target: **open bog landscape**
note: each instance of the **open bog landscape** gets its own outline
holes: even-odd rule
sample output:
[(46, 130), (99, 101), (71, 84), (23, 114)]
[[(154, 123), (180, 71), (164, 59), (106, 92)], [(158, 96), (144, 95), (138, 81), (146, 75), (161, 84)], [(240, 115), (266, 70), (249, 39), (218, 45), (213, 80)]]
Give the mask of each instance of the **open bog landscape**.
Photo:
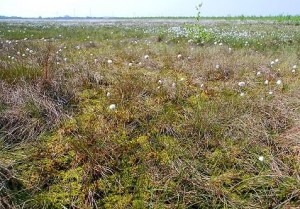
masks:
[(176, 18), (156, 19), (152, 18), (126, 19), (59, 20), (43, 19), (4, 20), (0, 21), (0, 208), (72, 208), (76, 209), (105, 208), (156, 208), (283, 208), (300, 208), (300, 17), (282, 17), (238, 18), (182, 19)]

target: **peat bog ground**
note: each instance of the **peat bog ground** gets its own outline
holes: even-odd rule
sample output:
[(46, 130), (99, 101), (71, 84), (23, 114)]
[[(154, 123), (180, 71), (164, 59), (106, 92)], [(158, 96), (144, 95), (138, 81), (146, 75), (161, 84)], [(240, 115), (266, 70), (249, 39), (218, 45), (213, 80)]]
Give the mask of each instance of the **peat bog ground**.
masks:
[(0, 26), (0, 208), (296, 208), (300, 206), (300, 28), (298, 21), (256, 20), (205, 20), (198, 22), (185, 19), (148, 20), (144, 19), (105, 21), (1, 21)]

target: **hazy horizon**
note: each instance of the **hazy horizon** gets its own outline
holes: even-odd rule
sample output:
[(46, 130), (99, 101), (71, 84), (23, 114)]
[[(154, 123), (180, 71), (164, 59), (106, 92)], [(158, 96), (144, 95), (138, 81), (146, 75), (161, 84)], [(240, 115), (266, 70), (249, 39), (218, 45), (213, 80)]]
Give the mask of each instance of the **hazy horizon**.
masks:
[(1, 0), (0, 5), (0, 16), (36, 17), (59, 17), (66, 16), (85, 17), (89, 16), (94, 17), (131, 17), (180, 16), (195, 16), (197, 12), (195, 6), (202, 2), (201, 15), (204, 16), (236, 16), (241, 15), (250, 16), (287, 15), (300, 15), (300, 4), (295, 0), (285, 0), (287, 1), (277, 0), (272, 1), (268, 0), (255, 0), (244, 2), (237, 0), (229, 0), (225, 1), (217, 0), (205, 0), (201, 1), (193, 0), (167, 0), (163, 1), (155, 0), (150, 1), (150, 0), (141, 1), (133, 0), (124, 1), (120, 0), (109, 0), (111, 1), (100, 0), (96, 2), (92, 0), (72, 0), (60, 0), (44, 1), (30, 0), (26, 1), (16, 0)]

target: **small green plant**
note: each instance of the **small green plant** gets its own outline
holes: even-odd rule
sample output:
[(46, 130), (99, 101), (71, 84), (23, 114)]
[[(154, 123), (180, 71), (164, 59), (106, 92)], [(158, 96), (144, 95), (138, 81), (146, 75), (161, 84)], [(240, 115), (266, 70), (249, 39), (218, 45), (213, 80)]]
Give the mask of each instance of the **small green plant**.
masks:
[(197, 13), (196, 18), (197, 21), (200, 21), (201, 7), (202, 9), (203, 3), (199, 3), (201, 4), (196, 5), (196, 9)]
[(215, 35), (212, 33), (206, 30), (203, 26), (199, 25), (189, 25), (191, 26), (186, 26), (186, 28), (188, 32), (189, 36), (188, 37), (196, 43), (200, 44), (211, 42), (215, 39)]

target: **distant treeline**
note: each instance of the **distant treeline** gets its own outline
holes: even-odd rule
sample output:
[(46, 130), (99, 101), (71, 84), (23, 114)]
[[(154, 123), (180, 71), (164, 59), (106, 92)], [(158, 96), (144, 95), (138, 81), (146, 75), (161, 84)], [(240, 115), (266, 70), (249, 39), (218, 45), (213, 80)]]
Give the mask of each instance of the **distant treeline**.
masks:
[(54, 17), (26, 17), (10, 16), (0, 16), (0, 19), (106, 19), (113, 18), (113, 19), (117, 17), (74, 17), (70, 16)]
[(211, 17), (201, 17), (204, 19), (217, 19), (234, 20), (261, 20), (284, 21), (300, 21), (300, 15), (287, 15), (269, 16), (247, 16), (242, 15), (238, 16), (229, 16)]
[[(210, 19), (217, 20), (261, 20), (280, 21), (291, 21), (300, 22), (300, 15), (287, 15), (269, 16), (247, 16), (241, 15), (239, 16), (201, 16), (200, 19), (205, 20), (212, 20)], [(165, 17), (124, 17), (127, 19), (170, 19), (191, 19), (196, 17), (167, 17), (163, 16)]]
[[(241, 15), (239, 16), (206, 16), (200, 17), (200, 19), (207, 20), (212, 20), (210, 19), (217, 20), (266, 20), (284, 22), (284, 21), (299, 22), (300, 24), (300, 15), (288, 15), (268, 16), (247, 16)], [(179, 17), (170, 16), (170, 17), (166, 16), (148, 17), (88, 17), (90, 16), (84, 17), (77, 17), (69, 16), (65, 15), (67, 16), (55, 17), (32, 17), (28, 18), (15, 16), (0, 16), (0, 19), (55, 19), (86, 19), (191, 19), (196, 18), (192, 16), (188, 17), (177, 16)]]

